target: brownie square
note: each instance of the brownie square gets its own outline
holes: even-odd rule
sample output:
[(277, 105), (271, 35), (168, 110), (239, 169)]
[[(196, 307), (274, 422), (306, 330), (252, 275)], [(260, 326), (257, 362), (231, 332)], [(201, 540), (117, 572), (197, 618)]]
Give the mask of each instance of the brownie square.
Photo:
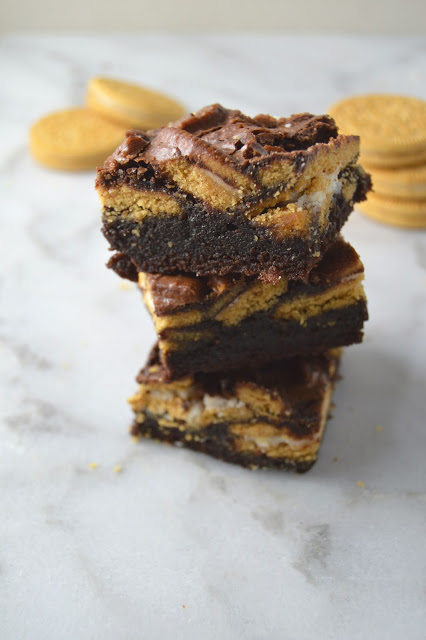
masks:
[(325, 428), (341, 350), (332, 350), (319, 355), (280, 361), (262, 368), (191, 375), (172, 382), (165, 382), (158, 356), (158, 350), (154, 349), (148, 363), (138, 376), (139, 388), (129, 401), (136, 417), (131, 432), (135, 436), (143, 436), (186, 447), (250, 468), (271, 467), (294, 470), (301, 472), (307, 471), (316, 461)]
[(250, 118), (239, 111), (226, 109), (216, 103), (163, 128), (147, 132), (130, 131), (122, 144), (98, 172), (97, 187), (103, 208), (103, 232), (113, 249), (127, 256), (139, 271), (159, 274), (192, 273), (200, 276), (236, 273), (259, 276), (266, 282), (278, 282), (280, 278), (297, 279), (305, 277), (320, 260), (353, 209), (354, 203), (364, 199), (371, 185), (370, 178), (358, 163), (359, 137), (339, 134), (332, 117), (301, 114), (277, 119), (265, 114)]

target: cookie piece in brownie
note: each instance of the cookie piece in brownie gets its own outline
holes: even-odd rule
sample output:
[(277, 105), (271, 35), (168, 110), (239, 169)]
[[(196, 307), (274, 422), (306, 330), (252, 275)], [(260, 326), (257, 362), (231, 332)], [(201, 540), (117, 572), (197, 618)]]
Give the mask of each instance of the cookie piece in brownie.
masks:
[(319, 355), (277, 362), (262, 369), (247, 369), (231, 372), (192, 375), (173, 382), (164, 382), (158, 353), (155, 349), (148, 364), (138, 376), (139, 389), (129, 401), (136, 417), (130, 433), (182, 445), (246, 467), (271, 467), (291, 469), (301, 472), (307, 471), (315, 462), (324, 432), (340, 354), (340, 350), (333, 350)]
[(354, 249), (340, 237), (329, 249), (318, 266), (313, 269), (304, 281), (288, 281), (283, 278), (276, 284), (263, 282), (252, 277), (238, 275), (197, 277), (188, 275), (139, 274), (139, 283), (147, 307), (153, 318), (159, 341), (159, 355), (165, 376), (170, 380), (198, 371), (218, 371), (246, 366), (257, 366), (268, 361), (315, 353), (361, 341), (363, 325), (368, 316), (365, 295), (362, 283), (364, 276), (363, 265)]
[(199, 275), (225, 275), (232, 272), (259, 276), (265, 281), (278, 281), (282, 274), (289, 279), (302, 279), (319, 260), (352, 211), (354, 203), (364, 199), (371, 185), (369, 176), (357, 162), (360, 141), (357, 136), (340, 135), (332, 118), (326, 115), (316, 116), (305, 113), (277, 119), (265, 114), (250, 118), (239, 111), (226, 109), (216, 103), (163, 128), (147, 132), (132, 131), (99, 171), (96, 184), (103, 208), (103, 232), (113, 249), (127, 255), (139, 271), (171, 274), (185, 271)]

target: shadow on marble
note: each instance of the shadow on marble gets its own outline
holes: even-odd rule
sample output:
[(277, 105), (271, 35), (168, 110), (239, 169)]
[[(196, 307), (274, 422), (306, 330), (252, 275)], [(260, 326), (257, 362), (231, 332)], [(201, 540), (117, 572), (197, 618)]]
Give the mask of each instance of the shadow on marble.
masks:
[[(421, 388), (426, 389), (426, 381), (419, 378), (418, 373), (408, 368), (408, 360), (402, 361), (392, 353), (381, 350), (375, 346), (366, 344), (361, 347), (355, 348), (343, 359), (340, 373), (341, 378), (336, 388), (333, 407), (318, 462), (311, 473), (323, 477), (347, 476), (349, 478), (365, 472), (374, 467), (379, 467), (390, 473), (404, 457), (407, 437), (414, 436), (413, 431), (416, 425), (415, 408), (410, 400), (421, 396)], [(407, 404), (412, 406), (414, 412), (411, 416), (411, 425), (405, 414)]]

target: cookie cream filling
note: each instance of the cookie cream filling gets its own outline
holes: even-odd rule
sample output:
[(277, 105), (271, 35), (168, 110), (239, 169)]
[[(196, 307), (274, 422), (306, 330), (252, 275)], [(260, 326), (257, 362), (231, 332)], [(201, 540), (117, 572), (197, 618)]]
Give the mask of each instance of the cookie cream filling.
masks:
[(339, 171), (337, 171), (329, 176), (327, 187), (311, 192), (308, 190), (301, 195), (294, 203), (298, 209), (312, 209), (316, 212), (319, 212), (322, 208), (326, 200), (328, 200), (342, 192), (342, 180), (338, 178)]
[(311, 446), (315, 443), (319, 442), (320, 438), (320, 434), (316, 433), (311, 436), (303, 439), (289, 436), (284, 434), (279, 436), (264, 437), (260, 436), (255, 437), (253, 436), (240, 436), (240, 439), (248, 443), (253, 443), (259, 448), (262, 453), (267, 453), (272, 449), (284, 444), (293, 450), (300, 450)]

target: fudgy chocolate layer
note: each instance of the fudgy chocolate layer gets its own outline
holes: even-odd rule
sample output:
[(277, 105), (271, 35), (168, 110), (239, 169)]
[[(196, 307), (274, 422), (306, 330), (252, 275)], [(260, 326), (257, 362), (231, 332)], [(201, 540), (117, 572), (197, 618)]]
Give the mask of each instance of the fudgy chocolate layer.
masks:
[[(365, 300), (361, 300), (355, 304), (346, 307), (335, 309), (313, 316), (303, 325), (293, 320), (281, 321), (264, 312), (257, 313), (235, 326), (227, 327), (216, 322), (204, 322), (194, 326), (194, 331), (210, 330), (210, 335), (207, 339), (199, 338), (185, 341), (181, 348), (160, 354), (165, 380), (174, 380), (196, 371), (211, 372), (243, 367), (259, 366), (269, 362), (297, 356), (306, 356), (323, 352), (329, 349), (362, 342), (363, 334), (363, 324), (369, 318)], [(185, 329), (186, 336), (190, 335), (191, 330)]]
[[(340, 193), (333, 198), (326, 231), (321, 233), (317, 227), (312, 227), (309, 236), (292, 235), (279, 239), (275, 238), (268, 228), (255, 225), (242, 215), (223, 213), (208, 213), (196, 205), (183, 216), (153, 216), (137, 222), (116, 216), (103, 224), (102, 231), (114, 250), (126, 254), (138, 271), (153, 273), (194, 273), (199, 276), (212, 274), (223, 275), (233, 272), (242, 273), (249, 276), (258, 274), (265, 281), (276, 282), (282, 273), (289, 279), (303, 279), (317, 263), (342, 227), (352, 210), (352, 202), (347, 201)], [(110, 266), (115, 266), (112, 259)]]
[(118, 275), (122, 278), (134, 282), (138, 282), (138, 271), (136, 267), (129, 257), (124, 253), (117, 252), (113, 255), (107, 263), (107, 267), (110, 268)]
[(317, 460), (301, 460), (285, 458), (272, 458), (260, 452), (256, 454), (244, 452), (233, 449), (232, 438), (229, 434), (229, 424), (212, 424), (204, 430), (202, 441), (193, 438), (193, 434), (189, 429), (188, 431), (160, 426), (154, 416), (146, 416), (143, 422), (134, 421), (131, 431), (131, 435), (145, 437), (175, 444), (182, 443), (185, 447), (214, 457), (230, 463), (253, 469), (260, 468), (275, 468), (303, 473), (309, 470)]
[[(213, 156), (216, 151), (223, 157), (250, 173), (252, 168), (272, 158), (287, 155), (292, 152), (305, 151), (317, 144), (326, 144), (337, 137), (338, 131), (334, 120), (328, 115), (316, 116), (308, 113), (296, 114), (289, 117), (276, 119), (268, 115), (259, 115), (252, 118), (237, 110), (228, 110), (217, 103), (187, 116), (167, 127), (146, 132), (135, 130), (128, 132), (126, 139), (98, 172), (98, 185), (109, 187), (114, 184), (123, 183), (138, 188), (150, 182), (161, 183), (162, 176), (155, 175), (152, 167), (181, 155), (197, 158), (210, 151)], [(295, 162), (301, 161), (302, 157), (296, 157)], [(162, 181), (167, 185), (167, 178)]]

